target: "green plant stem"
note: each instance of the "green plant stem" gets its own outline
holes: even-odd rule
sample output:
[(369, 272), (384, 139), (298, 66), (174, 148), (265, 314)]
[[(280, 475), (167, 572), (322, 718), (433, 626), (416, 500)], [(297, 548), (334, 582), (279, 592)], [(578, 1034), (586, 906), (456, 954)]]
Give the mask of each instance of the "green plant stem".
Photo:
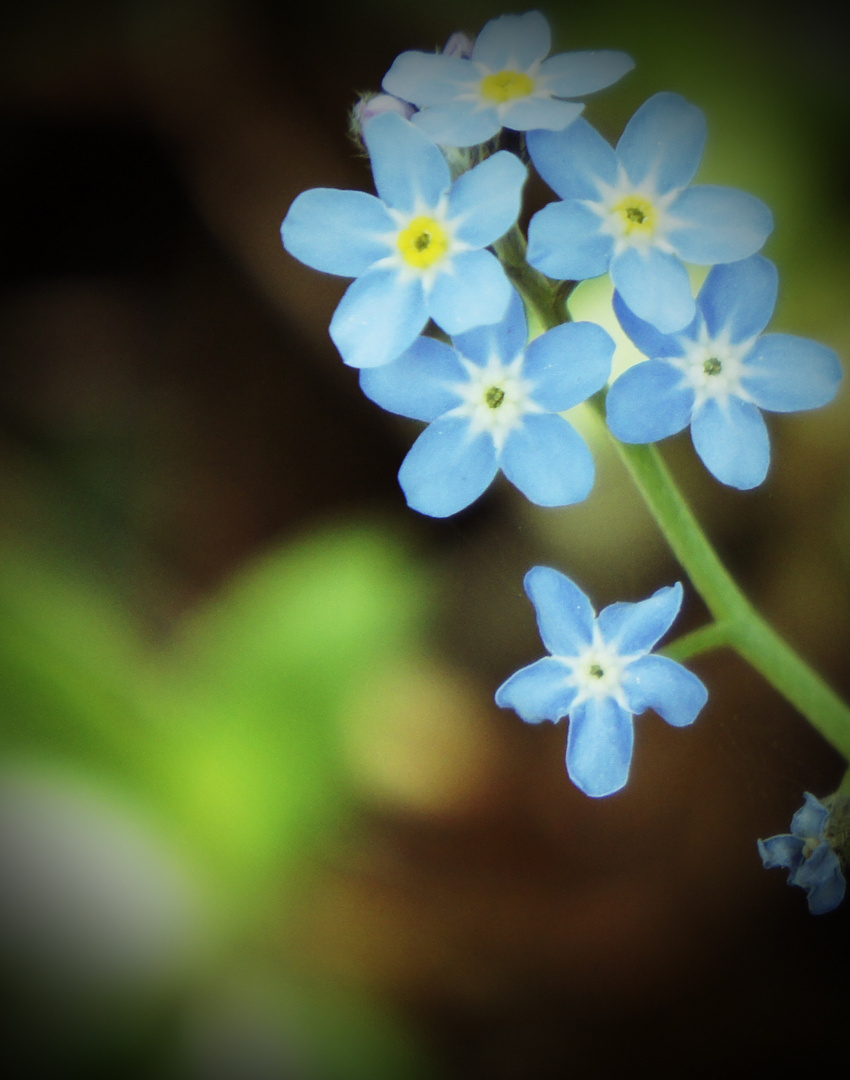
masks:
[[(608, 434), (669, 545), (714, 618), (713, 623), (671, 644), (666, 654), (679, 659), (722, 645), (731, 646), (798, 710), (844, 758), (850, 761), (850, 709), (795, 651), (757, 613), (723, 565), (678, 488), (655, 445), (623, 444)], [(526, 264), (525, 242), (516, 226), (496, 246), (510, 276), (545, 330), (567, 319), (561, 287)], [(604, 419), (604, 393), (598, 393), (588, 404)]]

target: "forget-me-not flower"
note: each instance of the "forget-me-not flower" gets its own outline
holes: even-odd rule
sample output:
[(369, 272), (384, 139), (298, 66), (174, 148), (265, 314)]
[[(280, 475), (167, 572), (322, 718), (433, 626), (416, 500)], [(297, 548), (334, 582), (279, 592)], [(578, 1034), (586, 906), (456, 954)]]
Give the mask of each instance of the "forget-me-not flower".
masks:
[(733, 262), (758, 252), (773, 227), (772, 213), (759, 198), (734, 189), (712, 185), (689, 186), (700, 163), (707, 131), (703, 112), (676, 94), (664, 92), (649, 98), (629, 120), (615, 150), (582, 118), (561, 132), (538, 131), (528, 134), (528, 149), (536, 169), (563, 201), (550, 204), (533, 216), (529, 229), (528, 261), (552, 278), (582, 280), (609, 272), (624, 302), (637, 315), (666, 334), (686, 327), (694, 318), (694, 301), (684, 261), (704, 265)]
[(485, 249), (512, 227), (519, 211), (526, 170), (515, 154), (499, 151), (451, 183), (450, 169), (440, 149), (410, 122), (394, 112), (386, 112), (365, 122), (364, 133), (379, 198), (363, 192), (320, 188), (308, 190), (295, 199), (281, 227), (285, 249), (306, 264), (323, 272), (356, 278), (341, 299), (330, 324), (330, 334), (347, 365), (370, 368), (392, 361), (412, 344), (431, 318), (450, 335), (503, 318), (512, 288), (497, 257)]
[(470, 59), (453, 55), (406, 51), (397, 58), (383, 80), (383, 89), (420, 107), (412, 121), (440, 145), (464, 147), (483, 143), (498, 133), (502, 127), (523, 131), (539, 128), (561, 131), (581, 113), (583, 105), (562, 99), (583, 96), (610, 85), (632, 69), (635, 63), (624, 53), (610, 50), (564, 53), (547, 58), (552, 38), (547, 20), (539, 11), (532, 11), (520, 16), (506, 15), (489, 21), (475, 40)]
[(812, 914), (823, 914), (835, 909), (845, 897), (846, 883), (838, 856), (830, 843), (827, 831), (830, 819), (830, 810), (810, 793), (804, 793), (805, 805), (794, 814), (791, 824), (791, 834), (782, 834), (758, 842), (758, 849), (765, 868), (783, 867), (790, 870), (788, 884), (806, 889), (809, 909)]
[(612, 385), (607, 398), (607, 425), (619, 440), (631, 443), (653, 442), (690, 426), (695, 449), (711, 473), (723, 483), (741, 489), (753, 488), (764, 480), (769, 466), (770, 451), (767, 427), (759, 409), (788, 413), (822, 406), (834, 398), (843, 374), (835, 351), (814, 341), (787, 334), (761, 334), (773, 314), (777, 291), (777, 274), (774, 264), (757, 254), (743, 261), (712, 268), (697, 297), (697, 314), (688, 329), (666, 336), (636, 317), (615, 294), (614, 305), (621, 324), (634, 343), (651, 359), (626, 370)]
[(650, 653), (652, 648), (669, 628), (679, 611), (683, 593), (681, 583), (660, 589), (644, 602), (611, 604), (596, 616), (587, 596), (565, 575), (549, 567), (535, 566), (525, 576), (524, 587), (535, 608), (541, 637), (551, 655), (517, 671), (495, 692), (498, 706), (514, 709), (526, 723), (569, 717), (566, 763), (571, 780), (585, 793), (598, 798), (618, 791), (627, 783), (634, 742), (633, 716), (651, 708), (674, 727), (692, 724), (708, 698), (706, 688), (696, 676), (672, 659)]
[(424, 336), (388, 366), (361, 371), (360, 382), (365, 394), (388, 411), (429, 423), (406, 456), (398, 476), (409, 506), (429, 516), (445, 517), (464, 509), (485, 491), (500, 469), (533, 503), (550, 507), (581, 502), (590, 492), (594, 478), (593, 457), (581, 436), (559, 413), (582, 402), (606, 384), (615, 343), (603, 329), (590, 321), (559, 325), (527, 344), (527, 324), (521, 297), (515, 290), (502, 321), (453, 336), (454, 347)]

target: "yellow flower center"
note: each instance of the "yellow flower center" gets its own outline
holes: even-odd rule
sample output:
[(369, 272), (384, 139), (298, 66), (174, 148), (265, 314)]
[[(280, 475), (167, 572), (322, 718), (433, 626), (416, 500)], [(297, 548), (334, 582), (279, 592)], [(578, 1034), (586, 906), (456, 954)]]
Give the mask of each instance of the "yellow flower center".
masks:
[(512, 70), (503, 70), (497, 73), (488, 74), (481, 81), (481, 93), (483, 97), (497, 104), (501, 104), (531, 94), (535, 87), (535, 81), (525, 73)]
[(625, 235), (651, 235), (657, 225), (658, 213), (651, 201), (642, 195), (632, 194), (622, 199), (614, 208), (614, 213), (620, 215), (625, 225)]
[(450, 238), (444, 227), (435, 219), (425, 216), (417, 216), (398, 235), (398, 246), (404, 260), (411, 266), (422, 269), (429, 268), (445, 256), (450, 244)]

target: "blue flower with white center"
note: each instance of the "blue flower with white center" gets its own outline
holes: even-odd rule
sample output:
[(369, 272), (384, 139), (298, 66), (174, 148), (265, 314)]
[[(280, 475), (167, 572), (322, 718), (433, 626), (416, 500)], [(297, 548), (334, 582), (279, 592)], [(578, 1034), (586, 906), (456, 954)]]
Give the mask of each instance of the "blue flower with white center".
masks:
[(622, 326), (639, 349), (651, 358), (626, 370), (613, 384), (607, 396), (607, 421), (612, 434), (625, 443), (645, 443), (662, 439), (690, 426), (695, 449), (711, 473), (723, 483), (741, 489), (751, 489), (764, 481), (771, 457), (767, 429), (760, 410), (790, 412), (820, 407), (834, 398), (843, 375), (835, 351), (814, 341), (787, 334), (761, 334), (773, 314), (777, 291), (776, 266), (759, 254), (739, 262), (712, 268), (697, 298), (697, 315), (687, 330), (666, 336), (636, 317), (615, 293), (614, 306)]
[(676, 94), (664, 92), (652, 96), (632, 115), (615, 150), (582, 118), (561, 132), (536, 131), (528, 134), (528, 151), (539, 173), (563, 201), (550, 204), (533, 216), (529, 229), (528, 262), (548, 276), (559, 279), (581, 280), (609, 273), (625, 304), (639, 317), (667, 334), (684, 328), (694, 319), (694, 301), (684, 261), (705, 265), (734, 262), (758, 252), (773, 227), (772, 213), (760, 199), (735, 189), (711, 185), (690, 186), (701, 160), (706, 134), (703, 112)]
[(697, 677), (672, 659), (650, 653), (655, 643), (666, 633), (679, 611), (683, 593), (681, 583), (660, 589), (644, 602), (611, 604), (596, 616), (587, 596), (565, 575), (549, 567), (535, 566), (525, 576), (524, 587), (535, 608), (541, 637), (551, 655), (519, 670), (497, 689), (495, 701), (501, 707), (514, 709), (524, 721), (532, 723), (569, 717), (566, 764), (570, 778), (587, 796), (602, 797), (620, 790), (627, 783), (634, 744), (633, 716), (652, 708), (673, 727), (691, 725), (707, 700), (707, 689)]
[(389, 411), (428, 423), (400, 466), (399, 480), (410, 507), (429, 516), (446, 517), (464, 509), (486, 490), (499, 470), (534, 503), (548, 507), (577, 503), (588, 496), (594, 481), (593, 457), (581, 436), (559, 413), (581, 403), (606, 384), (615, 343), (597, 324), (576, 322), (554, 327), (527, 345), (527, 323), (520, 295), (514, 289), (504, 320), (454, 336), (453, 346), (422, 336), (401, 357), (383, 367), (361, 371), (360, 382), (365, 395)]
[(582, 96), (611, 85), (635, 66), (627, 54), (615, 51), (566, 52), (546, 59), (552, 45), (549, 24), (538, 10), (520, 16), (502, 16), (488, 22), (475, 41), (470, 58), (412, 51), (400, 54), (382, 81), (384, 90), (417, 105), (420, 109), (412, 121), (440, 145), (466, 147), (486, 142), (504, 127), (520, 131), (535, 129), (562, 130), (580, 114), (584, 105), (562, 99)]
[(758, 849), (765, 868), (783, 867), (790, 870), (788, 884), (806, 889), (810, 914), (823, 914), (833, 910), (842, 902), (846, 889), (846, 883), (838, 856), (831, 844), (827, 832), (830, 821), (830, 810), (810, 793), (805, 793), (803, 807), (794, 814), (791, 824), (791, 834), (782, 834), (758, 842)]
[(354, 278), (331, 319), (330, 334), (347, 365), (372, 368), (392, 361), (413, 343), (431, 317), (449, 335), (502, 319), (510, 297), (511, 286), (498, 259), (487, 248), (515, 224), (527, 171), (515, 155), (501, 150), (451, 183), (450, 168), (438, 147), (407, 120), (390, 111), (365, 122), (364, 133), (379, 197), (356, 191), (317, 188), (304, 192), (295, 199), (281, 227), (284, 246), (295, 258), (320, 271)]

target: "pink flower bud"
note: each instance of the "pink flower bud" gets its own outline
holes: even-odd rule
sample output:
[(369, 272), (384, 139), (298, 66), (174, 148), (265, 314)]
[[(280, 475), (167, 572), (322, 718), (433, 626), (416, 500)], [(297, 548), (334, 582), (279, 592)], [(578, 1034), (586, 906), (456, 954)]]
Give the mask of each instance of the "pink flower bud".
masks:
[(414, 106), (392, 95), (381, 93), (368, 98), (364, 98), (357, 102), (354, 108), (354, 116), (361, 126), (378, 115), (389, 112), (396, 112), (406, 119), (410, 119), (416, 110)]
[(473, 49), (473, 42), (467, 35), (462, 32), (455, 32), (449, 38), (443, 50), (443, 55), (463, 59), (470, 59)]

